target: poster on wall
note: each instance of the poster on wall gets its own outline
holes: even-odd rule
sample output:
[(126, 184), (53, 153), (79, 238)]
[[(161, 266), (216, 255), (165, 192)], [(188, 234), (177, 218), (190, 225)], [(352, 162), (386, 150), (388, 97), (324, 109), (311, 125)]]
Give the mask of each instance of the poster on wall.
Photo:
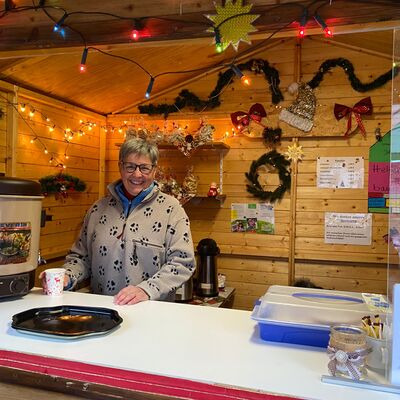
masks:
[(390, 171), (391, 132), (389, 131), (378, 141), (370, 147), (369, 154), (368, 183), (368, 211), (375, 213), (388, 213), (389, 207), (389, 193)]
[(267, 203), (231, 203), (231, 232), (248, 232), (253, 233), (274, 234), (274, 205)]
[(364, 157), (317, 157), (317, 188), (351, 188), (355, 189), (364, 187)]
[(371, 245), (372, 218), (372, 214), (368, 213), (325, 213), (325, 243), (332, 244), (342, 244), (365, 245)]

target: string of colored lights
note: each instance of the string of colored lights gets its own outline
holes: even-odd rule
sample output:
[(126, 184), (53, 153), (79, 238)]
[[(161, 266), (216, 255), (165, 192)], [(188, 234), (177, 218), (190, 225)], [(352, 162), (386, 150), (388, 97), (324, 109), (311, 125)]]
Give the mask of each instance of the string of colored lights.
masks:
[[(67, 19), (76, 15), (102, 15), (114, 18), (120, 20), (128, 20), (132, 21), (133, 28), (130, 35), (130, 40), (138, 40), (140, 37), (140, 31), (144, 29), (146, 20), (154, 19), (164, 21), (173, 22), (177, 24), (197, 24), (204, 27), (213, 28), (217, 52), (221, 52), (221, 41), (220, 30), (222, 26), (233, 19), (238, 18), (244, 15), (254, 15), (249, 12), (230, 16), (216, 25), (206, 20), (202, 22), (198, 21), (177, 19), (162, 17), (146, 17), (136, 18), (121, 16), (113, 13), (98, 11), (76, 11), (68, 12), (65, 8), (46, 4), (46, 0), (40, 0), (36, 5), (34, 1), (32, 6), (24, 6), (18, 7), (12, 2), (6, 2), (5, 10), (0, 14), (0, 18), (4, 17), (9, 13), (20, 12), (32, 10), (42, 10), (50, 20), (55, 23), (53, 30), (65, 38), (66, 34), (65, 28), (67, 28), (81, 37), (84, 47), (79, 68), (80, 72), (86, 72), (86, 65), (89, 49), (95, 50), (105, 55), (125, 60), (134, 64), (149, 76), (149, 82), (144, 97), (149, 100), (156, 78), (163, 75), (172, 74), (179, 74), (204, 71), (215, 69), (216, 65), (190, 70), (162, 72), (154, 75), (135, 60), (109, 53), (92, 46), (87, 46), (87, 41), (81, 32), (67, 24)], [(306, 24), (305, 15), (308, 17), (308, 9), (318, 3), (318, 10), (332, 2), (328, 0), (314, 0), (307, 6), (293, 2), (289, 2), (269, 7), (268, 10), (260, 14), (262, 16), (284, 7), (300, 7), (302, 11), (299, 21), (299, 37), (304, 37)], [(229, 65), (235, 73), (241, 80), (244, 85), (250, 85), (250, 80), (235, 64), (235, 60), (247, 52), (243, 52), (236, 55)], [(332, 37), (332, 31), (326, 24), (320, 15), (316, 11), (314, 15), (314, 19), (322, 28), (327, 36)], [(270, 39), (279, 31), (296, 22), (295, 19), (274, 32), (266, 39), (247, 50), (252, 51)], [(51, 10), (62, 12), (61, 18), (55, 18), (48, 12)], [(216, 66), (223, 66), (228, 63), (225, 61)]]

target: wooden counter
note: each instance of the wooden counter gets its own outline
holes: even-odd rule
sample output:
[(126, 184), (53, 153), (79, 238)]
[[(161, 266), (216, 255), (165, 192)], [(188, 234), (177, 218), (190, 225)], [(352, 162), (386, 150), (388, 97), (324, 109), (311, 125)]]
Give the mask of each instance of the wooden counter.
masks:
[[(97, 398), (111, 398), (110, 389), (115, 383), (116, 390), (127, 392), (127, 386), (118, 389), (119, 383), (126, 377), (142, 384), (152, 382), (175, 390), (165, 393), (156, 391), (137, 398), (148, 399), (174, 398), (189, 390), (193, 400), (196, 394), (203, 393), (203, 399), (234, 398), (232, 393), (246, 393), (246, 399), (270, 399), (272, 394), (279, 394), (276, 399), (291, 397), (327, 400), (345, 399), (360, 400), (398, 400), (398, 395), (321, 383), (321, 375), (327, 373), (327, 357), (323, 349), (267, 343), (259, 339), (257, 324), (250, 317), (250, 312), (212, 307), (195, 307), (191, 305), (148, 301), (132, 306), (115, 306), (112, 302), (112, 297), (80, 293), (66, 292), (63, 296), (54, 298), (43, 295), (41, 290), (34, 290), (23, 298), (0, 302), (0, 363), (2, 370), (0, 380), (13, 381), (10, 371), (16, 376), (24, 377), (24, 381), (29, 381), (29, 374), (39, 374), (43, 386), (51, 388), (68, 392), (68, 383), (72, 388), (69, 392), (76, 394), (78, 386), (73, 384), (74, 380), (84, 380), (94, 375), (101, 380), (79, 386), (82, 393), (89, 398), (90, 388), (95, 388)], [(60, 304), (93, 306), (113, 308), (118, 311), (124, 321), (118, 329), (104, 336), (95, 336), (77, 340), (64, 340), (35, 336), (15, 331), (11, 326), (12, 315), (31, 308), (53, 306)], [(114, 379), (113, 385), (104, 378), (106, 373)], [(106, 387), (108, 394), (101, 392)], [(24, 373), (27, 366), (29, 371)]]

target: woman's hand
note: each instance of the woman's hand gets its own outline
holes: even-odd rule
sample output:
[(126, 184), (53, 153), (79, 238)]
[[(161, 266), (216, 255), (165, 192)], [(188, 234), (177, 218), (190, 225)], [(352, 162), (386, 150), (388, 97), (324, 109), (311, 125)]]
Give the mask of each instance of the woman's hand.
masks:
[[(46, 271), (44, 269), (39, 275), (38, 279), (41, 280), (42, 287), (44, 292), (46, 292), (47, 288), (45, 274)], [(68, 286), (70, 283), (70, 278), (66, 273), (64, 276), (64, 288)]]
[(149, 300), (149, 296), (144, 290), (139, 287), (130, 285), (130, 286), (123, 288), (114, 298), (114, 304), (119, 305), (130, 305), (138, 303), (144, 301)]

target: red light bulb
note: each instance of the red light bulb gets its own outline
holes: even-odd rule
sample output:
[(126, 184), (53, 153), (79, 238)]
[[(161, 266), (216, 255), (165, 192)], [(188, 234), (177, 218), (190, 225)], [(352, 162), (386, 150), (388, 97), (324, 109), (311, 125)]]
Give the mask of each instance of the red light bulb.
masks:
[(79, 67), (79, 71), (82, 73), (85, 73), (86, 71), (86, 66), (85, 64), (81, 64)]
[(131, 33), (131, 39), (134, 40), (138, 40), (139, 38), (139, 31), (135, 29), (133, 29)]
[(300, 26), (298, 33), (298, 37), (303, 38), (305, 35), (305, 28), (304, 26)]
[(326, 27), (325, 29), (324, 27), (325, 37), (333, 37), (333, 32), (328, 28), (330, 27)]

